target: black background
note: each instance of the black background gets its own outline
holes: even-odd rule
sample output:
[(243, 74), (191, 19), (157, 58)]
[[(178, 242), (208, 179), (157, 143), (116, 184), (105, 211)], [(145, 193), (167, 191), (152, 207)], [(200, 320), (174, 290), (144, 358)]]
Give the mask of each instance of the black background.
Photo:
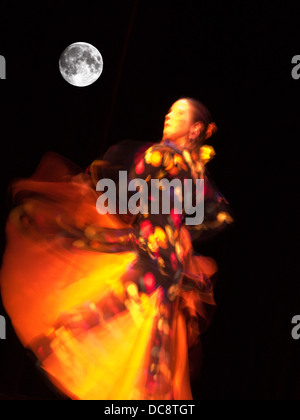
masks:
[[(299, 342), (291, 338), (292, 317), (300, 313), (299, 280), (296, 276), (296, 229), (298, 215), (296, 210), (298, 126), (300, 82), (292, 78), (292, 57), (300, 53), (299, 37), (297, 31), (300, 6), (285, 3), (242, 1), (168, 1), (155, 2), (127, 0), (76, 4), (67, 1), (16, 4), (2, 1), (0, 20), (0, 54), (6, 57), (8, 79), (0, 81), (1, 195), (1, 254), (5, 245), (5, 221), (7, 217), (7, 188), (11, 178), (31, 176), (45, 152), (52, 150), (62, 154), (84, 168), (110, 145), (124, 139), (160, 141), (164, 116), (173, 101), (182, 96), (192, 96), (206, 104), (211, 111), (219, 129), (212, 142), (217, 154), (208, 167), (217, 184), (230, 203), (235, 215), (235, 224), (231, 229), (196, 250), (217, 259), (219, 267), (219, 280), (216, 286), (217, 311), (213, 323), (202, 339), (204, 356), (201, 374), (193, 384), (194, 398), (198, 400), (227, 399), (300, 399)], [(21, 346), (7, 318), (7, 339), (0, 341), (0, 392), (4, 398), (57, 399), (57, 395), (48, 387)], [(72, 87), (62, 77), (57, 66), (60, 55), (67, 46), (76, 41), (90, 42), (101, 52), (104, 62), (103, 72), (97, 83), (85, 88)], [(1, 305), (0, 314), (6, 315)]]

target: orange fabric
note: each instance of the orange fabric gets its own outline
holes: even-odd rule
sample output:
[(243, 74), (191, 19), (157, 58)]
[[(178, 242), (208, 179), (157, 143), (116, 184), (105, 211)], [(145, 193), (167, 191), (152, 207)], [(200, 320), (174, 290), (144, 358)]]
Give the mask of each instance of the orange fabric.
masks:
[[(12, 320), (14, 328), (24, 346), (30, 347), (37, 337), (44, 333), (51, 335), (53, 326), (62, 311), (71, 310), (84, 303), (101, 299), (112, 289), (119, 295), (123, 293), (122, 285), (119, 280), (135, 257), (135, 253), (107, 254), (98, 255), (80, 251), (75, 255), (59, 255), (57, 248), (53, 249), (44, 241), (37, 243), (19, 233), (12, 225), (8, 225), (9, 239), (1, 272), (1, 282), (2, 294), (6, 309)], [(143, 295), (141, 302), (116, 316), (102, 326), (98, 326), (89, 331), (77, 335), (62, 326), (55, 331), (55, 337), (51, 343), (52, 353), (42, 362), (42, 367), (56, 387), (73, 399), (116, 399), (146, 399), (144, 370), (147, 366), (147, 353), (149, 340), (159, 305), (159, 292), (155, 291), (151, 296)], [(176, 355), (172, 374), (173, 392), (174, 399), (192, 399), (189, 381), (187, 351), (186, 329), (183, 316), (179, 314), (175, 324), (174, 355)], [(155, 395), (156, 399), (165, 399), (163, 395)], [(38, 348), (32, 347), (38, 357)], [(14, 263), (18, 254), (18, 264)]]
[[(57, 156), (50, 155), (42, 163), (35, 174), (29, 180), (20, 180), (12, 185), (15, 203), (7, 224), (7, 243), (0, 274), (1, 294), (6, 311), (22, 344), (32, 350), (48, 378), (64, 393), (74, 399), (157, 399), (192, 399), (189, 377), (188, 344), (198, 339), (199, 331), (195, 326), (198, 315), (208, 320), (204, 303), (214, 305), (213, 293), (209, 278), (217, 269), (212, 259), (193, 255), (189, 232), (182, 227), (176, 250), (184, 262), (184, 274), (179, 282), (168, 289), (174, 294), (167, 303), (163, 299), (162, 286), (157, 287), (155, 291), (138, 291), (140, 271), (134, 271), (133, 267), (139, 256), (130, 243), (132, 227), (116, 216), (97, 214), (96, 207), (97, 193), (76, 167)], [(157, 227), (152, 234), (158, 247), (164, 250), (169, 239), (162, 228)], [(184, 289), (182, 282), (184, 275), (193, 284)], [(146, 284), (151, 290), (152, 278), (148, 271)], [(154, 155), (156, 165), (159, 155)], [(158, 335), (162, 341), (157, 345)]]

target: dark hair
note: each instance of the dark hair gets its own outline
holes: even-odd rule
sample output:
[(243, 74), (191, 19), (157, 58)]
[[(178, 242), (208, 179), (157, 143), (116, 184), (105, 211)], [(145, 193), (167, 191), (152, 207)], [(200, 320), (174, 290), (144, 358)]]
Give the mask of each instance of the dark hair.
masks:
[(204, 124), (204, 130), (200, 134), (197, 140), (198, 145), (200, 145), (208, 138), (217, 131), (217, 125), (213, 122), (211, 114), (207, 107), (202, 103), (198, 100), (190, 97), (182, 97), (181, 100), (186, 100), (192, 107), (194, 112), (193, 117), (193, 123), (200, 122)]

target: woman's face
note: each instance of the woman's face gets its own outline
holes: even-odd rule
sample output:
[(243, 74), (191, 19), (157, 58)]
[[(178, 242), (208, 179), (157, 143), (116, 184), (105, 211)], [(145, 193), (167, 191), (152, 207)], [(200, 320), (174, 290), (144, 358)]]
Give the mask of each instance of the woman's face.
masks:
[(170, 140), (174, 142), (182, 141), (188, 138), (190, 131), (193, 125), (193, 108), (187, 100), (183, 99), (177, 101), (173, 104), (165, 118), (165, 122), (163, 132), (163, 140), (166, 139)]

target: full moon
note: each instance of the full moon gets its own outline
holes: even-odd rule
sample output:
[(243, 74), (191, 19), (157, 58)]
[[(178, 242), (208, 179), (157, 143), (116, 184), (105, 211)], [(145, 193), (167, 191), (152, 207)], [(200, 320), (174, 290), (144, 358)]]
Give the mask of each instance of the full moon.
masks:
[(100, 76), (103, 70), (103, 60), (99, 51), (93, 45), (83, 42), (76, 42), (67, 47), (63, 52), (59, 60), (59, 67), (61, 74), (65, 80), (73, 86), (84, 87), (93, 84)]

